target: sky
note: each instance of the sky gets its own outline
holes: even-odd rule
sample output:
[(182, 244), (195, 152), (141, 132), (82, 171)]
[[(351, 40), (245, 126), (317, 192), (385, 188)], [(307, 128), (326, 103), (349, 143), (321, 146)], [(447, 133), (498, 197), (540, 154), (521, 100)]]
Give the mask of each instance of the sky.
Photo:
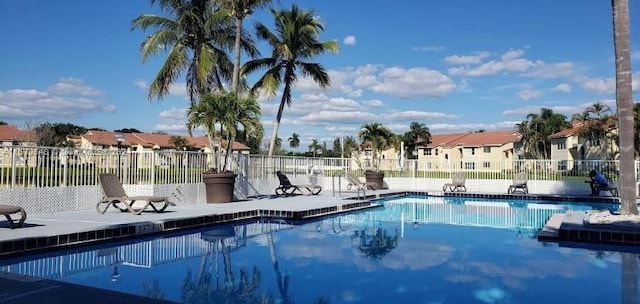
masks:
[[(365, 123), (380, 122), (399, 135), (405, 133), (412, 121), (423, 123), (433, 134), (491, 130), (511, 130), (530, 113), (539, 113), (542, 106), (570, 117), (597, 102), (609, 105), (615, 112), (615, 69), (611, 2), (603, 0), (541, 0), (531, 1), (491, 0), (403, 1), (311, 0), (289, 1), (274, 1), (275, 8), (290, 8), (293, 2), (301, 8), (314, 10), (325, 25), (320, 41), (336, 40), (341, 47), (338, 54), (327, 53), (313, 60), (325, 66), (331, 78), (331, 88), (322, 89), (312, 81), (301, 77), (295, 87), (291, 106), (285, 108), (279, 134), (288, 150), (287, 140), (294, 132), (300, 135), (300, 150), (305, 150), (313, 138), (330, 146), (337, 137), (356, 136)], [(189, 104), (183, 75), (174, 83), (169, 95), (160, 100), (147, 100), (148, 87), (165, 58), (165, 53), (141, 63), (139, 46), (151, 31), (131, 30), (131, 21), (141, 14), (162, 13), (147, 0), (88, 1), (84, 0), (39, 1), (35, 0), (0, 0), (0, 120), (26, 129), (45, 122), (66, 123), (109, 130), (135, 128), (143, 132), (161, 131), (171, 134), (187, 134), (185, 112)], [(632, 66), (635, 102), (640, 88), (640, 1), (630, 0)], [(266, 143), (270, 137), (281, 95), (271, 99), (260, 97)], [(270, 12), (262, 9), (245, 20), (245, 28), (251, 32), (256, 21), (273, 28)], [(257, 44), (263, 57), (271, 54), (265, 43)], [(257, 74), (248, 77), (249, 85), (257, 80)]]

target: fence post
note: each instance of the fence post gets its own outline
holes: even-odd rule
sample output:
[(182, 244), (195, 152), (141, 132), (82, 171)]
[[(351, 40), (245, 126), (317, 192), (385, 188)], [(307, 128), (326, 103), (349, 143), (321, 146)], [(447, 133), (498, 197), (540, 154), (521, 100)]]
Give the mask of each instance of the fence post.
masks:
[(64, 166), (63, 167), (63, 174), (62, 179), (61, 186), (67, 186), (68, 171), (69, 163), (69, 149), (67, 148), (66, 147), (63, 151), (64, 156), (62, 157)]
[(156, 168), (155, 161), (156, 155), (156, 151), (151, 151), (151, 164), (150, 173), (151, 175), (150, 180), (150, 184), (153, 186), (155, 186), (155, 179), (156, 171), (155, 173)]
[(15, 147), (12, 147), (11, 152), (11, 162), (12, 172), (11, 179), (10, 188), (15, 188), (16, 176), (16, 151)]

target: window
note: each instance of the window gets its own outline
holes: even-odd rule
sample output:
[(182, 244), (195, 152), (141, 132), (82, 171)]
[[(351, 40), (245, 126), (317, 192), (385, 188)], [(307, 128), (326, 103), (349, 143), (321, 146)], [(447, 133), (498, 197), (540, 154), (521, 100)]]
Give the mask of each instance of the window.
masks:
[(427, 156), (433, 155), (432, 154), (432, 148), (426, 148), (424, 151), (424, 155)]
[(559, 139), (557, 142), (557, 149), (560, 150), (566, 149), (566, 139), (562, 138), (564, 139)]
[(475, 170), (475, 163), (473, 162), (465, 162), (464, 165), (465, 169), (468, 170)]
[(491, 147), (484, 147), (483, 150), (484, 153), (491, 153)]
[(558, 162), (558, 170), (567, 170), (567, 161), (565, 160), (563, 160)]
[(475, 155), (475, 148), (471, 148), (471, 155)]
[(490, 162), (483, 162), (483, 168), (490, 168), (491, 166), (490, 167)]

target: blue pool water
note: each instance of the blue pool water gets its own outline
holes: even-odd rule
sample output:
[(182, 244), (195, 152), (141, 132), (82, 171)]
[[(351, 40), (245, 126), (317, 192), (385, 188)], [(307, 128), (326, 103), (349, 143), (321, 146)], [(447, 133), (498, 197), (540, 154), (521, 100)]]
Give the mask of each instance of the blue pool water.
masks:
[(131, 242), (114, 244), (0, 262), (0, 270), (186, 303), (503, 303), (638, 303), (638, 254), (570, 248), (536, 241), (535, 234), (551, 214), (568, 210), (617, 209), (615, 205), (562, 204), (528, 201), (504, 201), (463, 198), (449, 200), (439, 197), (406, 197), (384, 201), (384, 207), (370, 211), (339, 215), (296, 225), (284, 222), (252, 221)]

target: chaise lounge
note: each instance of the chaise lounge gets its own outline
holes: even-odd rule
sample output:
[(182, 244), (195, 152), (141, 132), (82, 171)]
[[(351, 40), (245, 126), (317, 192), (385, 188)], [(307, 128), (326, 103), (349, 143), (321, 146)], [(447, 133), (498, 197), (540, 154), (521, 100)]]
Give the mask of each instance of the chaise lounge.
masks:
[(356, 176), (351, 173), (348, 173), (345, 175), (348, 182), (347, 188), (349, 191), (352, 187), (356, 187), (357, 190), (366, 190), (368, 189), (375, 190), (376, 183), (372, 182), (363, 182)]
[[(24, 209), (22, 207), (10, 205), (0, 205), (0, 214), (4, 215), (9, 223), (12, 230), (13, 229), (19, 227), (21, 227), (26, 219), (26, 213)], [(20, 219), (14, 219), (10, 216), (13, 214), (16, 214), (18, 213), (22, 214)]]
[[(276, 195), (283, 195), (287, 196), (297, 194), (294, 192), (298, 191), (300, 194), (311, 195), (316, 195), (320, 193), (322, 189), (322, 187), (318, 185), (309, 184), (293, 185), (288, 178), (288, 177), (279, 171), (277, 171), (276, 174), (279, 180), (280, 184), (275, 190)], [(302, 189), (307, 190), (303, 191)]]
[[(100, 174), (99, 177), (100, 182), (104, 195), (100, 201), (96, 204), (96, 210), (100, 213), (104, 214), (111, 205), (123, 212), (129, 211), (133, 214), (139, 215), (149, 207), (151, 207), (155, 212), (162, 213), (169, 205), (168, 197), (164, 196), (128, 196), (125, 191), (118, 177), (114, 174)], [(141, 206), (133, 206), (137, 202), (143, 202)]]
[(513, 194), (514, 192), (519, 190), (523, 192), (523, 194), (528, 194), (527, 177), (527, 176), (526, 172), (519, 172), (514, 175), (513, 182), (508, 188), (507, 194)]
[(443, 188), (443, 192), (449, 191), (454, 192), (466, 192), (467, 190), (465, 185), (466, 181), (466, 176), (464, 172), (458, 172), (454, 174), (452, 178), (452, 182), (444, 184)]

